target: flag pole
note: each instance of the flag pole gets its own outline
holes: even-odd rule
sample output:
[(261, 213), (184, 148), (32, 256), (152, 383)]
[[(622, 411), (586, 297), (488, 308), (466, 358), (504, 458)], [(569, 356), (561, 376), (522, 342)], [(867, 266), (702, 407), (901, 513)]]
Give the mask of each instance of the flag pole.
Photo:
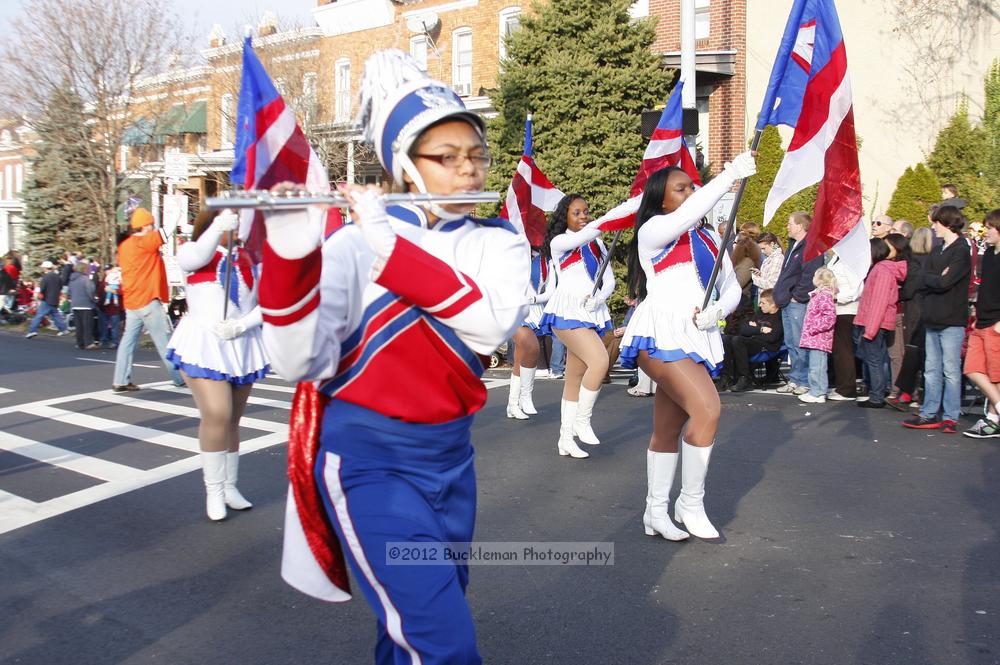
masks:
[(599, 290), (603, 276), (611, 260), (614, 251), (618, 243), (623, 231), (621, 230), (615, 232), (611, 245), (601, 264), (595, 277), (594, 288), (591, 295), (592, 297), (596, 295)]
[(232, 263), (234, 247), (234, 238), (235, 232), (231, 229), (228, 233), (226, 265), (226, 271), (224, 283), (224, 294), (222, 319), (226, 320), (228, 312), (229, 296), (232, 280)]
[[(744, 178), (740, 182), (730, 213), (726, 231), (720, 242), (719, 252), (714, 263), (712, 272), (705, 290), (705, 295), (701, 309), (706, 310), (711, 300), (712, 295), (720, 270), (723, 260), (727, 253), (727, 249), (734, 236), (735, 225), (738, 209), (742, 199), (746, 185), (748, 179)], [(757, 129), (753, 137), (750, 148), (751, 152), (756, 153), (764, 130)]]

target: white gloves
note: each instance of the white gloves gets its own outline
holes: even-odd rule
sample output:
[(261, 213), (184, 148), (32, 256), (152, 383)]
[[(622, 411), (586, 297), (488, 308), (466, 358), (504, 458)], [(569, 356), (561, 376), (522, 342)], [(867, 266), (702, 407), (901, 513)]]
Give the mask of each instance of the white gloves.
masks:
[(698, 312), (695, 316), (695, 321), (696, 327), (700, 330), (709, 330), (718, 326), (719, 320), (723, 318), (723, 312), (720, 306), (714, 303), (708, 306), (705, 310)]
[(537, 300), (537, 296), (536, 295), (532, 295), (527, 297), (527, 303), (528, 305), (532, 305), (536, 304)]
[(385, 199), (381, 191), (374, 189), (367, 189), (354, 195), (354, 202), (352, 206), (357, 218), (357, 223), (367, 244), (380, 259), (387, 260), (394, 250), (396, 235), (390, 225), (388, 216), (386, 212)]
[(238, 228), (239, 222), (239, 215), (230, 209), (225, 209), (217, 215), (211, 225), (213, 230), (222, 234), (227, 232), (234, 231)]
[(584, 309), (588, 312), (591, 313), (595, 312), (605, 301), (600, 295), (592, 295), (585, 298), (583, 304)]
[(726, 162), (723, 168), (735, 179), (741, 179), (754, 175), (757, 171), (754, 158), (750, 152), (744, 152), (733, 159), (732, 163)]
[(213, 327), (213, 331), (221, 340), (225, 341), (233, 339), (245, 333), (247, 329), (244, 323), (238, 319), (228, 319), (217, 322)]

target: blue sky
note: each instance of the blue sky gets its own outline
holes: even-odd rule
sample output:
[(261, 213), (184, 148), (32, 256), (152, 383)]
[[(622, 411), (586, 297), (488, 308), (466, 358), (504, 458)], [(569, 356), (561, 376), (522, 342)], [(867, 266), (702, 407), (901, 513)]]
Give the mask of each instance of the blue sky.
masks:
[[(315, 24), (309, 11), (317, 5), (316, 0), (168, 0), (167, 4), (191, 26), (195, 36), (195, 44), (200, 48), (207, 46), (207, 36), (213, 23), (220, 23), (231, 39), (238, 38), (241, 31), (238, 27), (252, 20), (270, 9), (277, 14), (281, 23), (287, 22), (310, 27)], [(10, 20), (31, 5), (31, 0), (0, 0), (0, 38), (10, 31)]]

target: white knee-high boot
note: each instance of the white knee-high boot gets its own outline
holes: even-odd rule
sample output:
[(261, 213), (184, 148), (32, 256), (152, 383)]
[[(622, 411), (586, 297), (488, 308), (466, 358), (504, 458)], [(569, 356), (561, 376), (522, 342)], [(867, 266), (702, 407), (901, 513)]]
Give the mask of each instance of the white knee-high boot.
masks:
[(600, 390), (589, 390), (582, 386), (580, 388), (578, 406), (574, 427), (574, 433), (581, 442), (591, 445), (596, 445), (600, 444), (600, 440), (598, 439), (591, 426), (591, 419), (594, 405), (599, 394)]
[(225, 519), (227, 514), (224, 488), (226, 477), (226, 459), (227, 453), (223, 451), (217, 452), (206, 452), (202, 451), (201, 456), (203, 468), (203, 477), (206, 490), (206, 513), (210, 520), (217, 521)]
[(509, 390), (508, 401), (506, 411), (507, 418), (520, 419), (527, 419), (528, 417), (522, 410), (519, 404), (522, 384), (521, 377), (512, 374), (509, 386)]
[(251, 508), (253, 504), (246, 499), (235, 486), (238, 480), (239, 452), (228, 452), (226, 459), (226, 476), (224, 488), (224, 493), (226, 505), (230, 508), (236, 510), (245, 510)]
[(706, 515), (704, 508), (705, 481), (713, 446), (694, 446), (682, 441), (681, 468), (682, 490), (675, 504), (675, 520), (679, 523), (683, 523), (690, 533), (702, 539), (711, 539), (718, 538), (719, 534)]
[(668, 503), (678, 459), (678, 453), (664, 453), (647, 450), (647, 490), (646, 507), (643, 517), (643, 522), (646, 535), (660, 534), (663, 538), (674, 541), (686, 540), (690, 534), (672, 524), (669, 515)]
[(581, 459), (589, 457), (588, 453), (579, 448), (573, 437), (574, 433), (574, 425), (576, 418), (578, 403), (568, 401), (564, 399), (561, 402), (561, 416), (560, 433), (558, 443), (558, 451), (561, 456), (570, 456), (574, 458)]
[(521, 366), (520, 371), (521, 386), (519, 406), (524, 413), (530, 416), (538, 413), (533, 403), (533, 388), (535, 377), (536, 367), (528, 368)]

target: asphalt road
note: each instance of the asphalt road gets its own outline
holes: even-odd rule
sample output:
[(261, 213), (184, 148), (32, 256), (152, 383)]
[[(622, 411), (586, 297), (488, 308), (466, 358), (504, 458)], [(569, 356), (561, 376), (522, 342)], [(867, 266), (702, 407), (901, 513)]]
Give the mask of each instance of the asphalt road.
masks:
[[(535, 400), (541, 414), (525, 422), (504, 419), (505, 386), (495, 387), (474, 426), (479, 492), (476, 538), (481, 541), (592, 541), (614, 543), (614, 566), (476, 566), (468, 589), (482, 655), (487, 663), (688, 663), (921, 664), (1000, 663), (1000, 488), (1000, 442), (903, 430), (896, 412), (857, 409), (851, 402), (806, 406), (787, 396), (764, 394), (725, 395), (722, 425), (708, 480), (707, 511), (724, 536), (719, 542), (675, 542), (644, 536), (640, 522), (645, 493), (645, 452), (653, 402), (627, 396), (621, 384), (605, 389), (595, 409), (595, 429), (604, 441), (582, 462), (556, 454), (560, 381), (538, 381)], [(250, 664), (371, 663), (375, 622), (363, 599), (333, 606), (303, 596), (280, 581), (279, 568), (285, 493), (285, 449), (279, 439), (291, 395), (279, 380), (256, 390), (243, 437), (260, 447), (243, 457), (240, 487), (256, 507), (216, 524), (204, 518), (201, 480), (192, 446), (197, 424), (189, 394), (156, 389), (166, 376), (152, 352), (139, 353), (135, 381), (148, 387), (122, 401), (110, 393), (112, 367), (113, 353), (75, 350), (70, 337), (25, 339), (0, 332), (0, 664), (235, 663)], [(36, 521), (9, 528), (30, 513)]]

